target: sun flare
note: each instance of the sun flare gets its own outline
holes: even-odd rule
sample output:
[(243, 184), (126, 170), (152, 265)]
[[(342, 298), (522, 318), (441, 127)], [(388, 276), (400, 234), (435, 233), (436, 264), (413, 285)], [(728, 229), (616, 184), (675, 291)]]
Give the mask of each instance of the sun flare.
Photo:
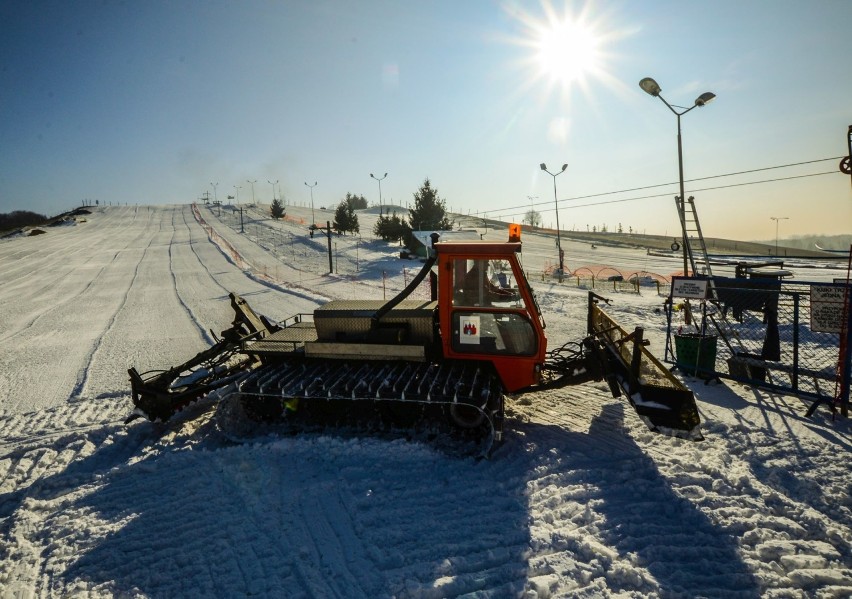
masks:
[(521, 26), (518, 34), (507, 41), (526, 49), (526, 55), (517, 62), (527, 75), (523, 90), (544, 83), (546, 88), (545, 97), (555, 92), (568, 99), (576, 89), (588, 95), (593, 94), (592, 83), (618, 87), (618, 83), (609, 72), (615, 46), (621, 39), (632, 34), (626, 28), (614, 26), (617, 19), (611, 12), (601, 12), (598, 4), (590, 2), (579, 6), (566, 4), (562, 11), (555, 6), (552, 0), (541, 0), (540, 11), (535, 11), (514, 2), (503, 5), (511, 19)]
[(543, 29), (539, 32), (537, 60), (543, 75), (548, 76), (551, 81), (566, 85), (582, 79), (586, 74), (596, 71), (599, 67), (599, 40), (591, 28), (580, 23), (566, 20)]

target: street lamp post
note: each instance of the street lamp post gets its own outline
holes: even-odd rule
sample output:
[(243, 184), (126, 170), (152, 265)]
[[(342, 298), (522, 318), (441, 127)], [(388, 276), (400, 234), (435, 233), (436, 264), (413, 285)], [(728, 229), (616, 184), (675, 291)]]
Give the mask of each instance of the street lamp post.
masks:
[(255, 204), (255, 196), (254, 183), (258, 182), (256, 181), (258, 180), (247, 180), (247, 182), (251, 184), (252, 194), (252, 204)]
[(218, 202), (217, 201), (217, 187), (219, 183), (218, 182), (216, 183), (210, 182), (211, 186), (213, 186), (214, 190), (214, 203)]
[(558, 204), (556, 188), (556, 177), (564, 172), (568, 166), (567, 163), (562, 165), (560, 172), (554, 174), (548, 171), (545, 163), (541, 163), (540, 166), (541, 170), (550, 174), (553, 178), (554, 198), (556, 214), (557, 243), (559, 262), (559, 270), (557, 274), (560, 276), (564, 274), (564, 254), (561, 247), (561, 240), (559, 220), (558, 209)]
[(241, 188), (241, 186), (234, 185), (233, 187), (235, 188), (236, 192), (236, 199), (238, 205), (239, 203), (239, 191)]
[(376, 177), (374, 174), (370, 173), (371, 178), (373, 178), (378, 181), (379, 191), (379, 195), (380, 199), (379, 203), (380, 211), (380, 218), (382, 214), (382, 207), (381, 209), (382, 204), (381, 183), (381, 181), (387, 177), (388, 173), (387, 172), (380, 178)]
[[(653, 78), (647, 77), (639, 81), (640, 88), (651, 96), (657, 97), (677, 116), (677, 136), (679, 179), (679, 190), (680, 194), (677, 200), (681, 215), (683, 215), (685, 198), (681, 128), (681, 116), (697, 107), (701, 107), (712, 101), (716, 96), (711, 92), (705, 92), (695, 99), (693, 106), (686, 108), (671, 105), (661, 96), (661, 88)], [(688, 256), (688, 241), (685, 223), (681, 217), (683, 241), (683, 250), (684, 276), (688, 276), (689, 271)], [(681, 108), (680, 113), (674, 108)]]
[(776, 257), (779, 255), (778, 250), (778, 236), (779, 238), (778, 230), (779, 232), (778, 226), (780, 220), (788, 220), (790, 217), (770, 217), (770, 219), (775, 221), (776, 227), (775, 249), (775, 253)]
[(275, 195), (275, 186), (278, 182), (278, 180), (277, 179), (274, 183), (268, 180), (268, 184), (269, 182), (272, 186), (273, 192), (273, 202), (274, 202), (276, 198)]
[(312, 221), (312, 225), (315, 225), (314, 203), (313, 196), (313, 189), (317, 184), (316, 180), (313, 185), (310, 185), (306, 182), (303, 183), (310, 188), (311, 198)]

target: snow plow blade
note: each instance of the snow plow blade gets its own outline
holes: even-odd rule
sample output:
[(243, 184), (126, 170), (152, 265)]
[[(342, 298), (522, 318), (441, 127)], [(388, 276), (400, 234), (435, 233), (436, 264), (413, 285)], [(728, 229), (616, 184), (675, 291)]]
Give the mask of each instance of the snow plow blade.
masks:
[(600, 296), (590, 292), (589, 297), (588, 325), (589, 333), (601, 342), (606, 352), (611, 372), (636, 412), (652, 431), (671, 436), (693, 440), (703, 440), (699, 429), (700, 419), (693, 393), (686, 387), (656, 358), (646, 348), (642, 328), (638, 327), (629, 334), (598, 306), (598, 300), (607, 301)]
[(134, 409), (125, 421), (126, 423), (141, 417), (156, 422), (164, 422), (175, 414), (214, 390), (237, 380), (247, 371), (258, 364), (253, 357), (238, 353), (241, 345), (248, 340), (261, 339), (280, 328), (261, 316), (257, 315), (241, 297), (231, 293), (230, 298), (235, 317), (231, 327), (221, 333), (221, 338), (212, 346), (182, 364), (169, 369), (139, 373), (134, 367), (128, 370)]

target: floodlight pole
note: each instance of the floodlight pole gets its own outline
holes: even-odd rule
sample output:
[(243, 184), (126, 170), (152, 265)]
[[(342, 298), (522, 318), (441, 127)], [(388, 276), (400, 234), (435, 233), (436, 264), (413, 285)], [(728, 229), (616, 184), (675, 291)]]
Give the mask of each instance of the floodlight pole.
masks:
[(377, 180), (379, 188), (379, 196), (380, 200), (379, 202), (380, 214), (380, 218), (382, 215), (382, 200), (381, 185), (381, 181), (387, 177), (388, 173), (387, 172), (380, 178), (376, 177), (374, 174), (370, 173), (371, 178)]
[(216, 200), (217, 202), (217, 187), (219, 183), (218, 182), (214, 183), (212, 182), (210, 183), (214, 190), (214, 204)]
[(303, 183), (310, 188), (311, 205), (312, 215), (312, 225), (315, 225), (314, 205), (313, 194), (313, 189), (317, 184), (316, 180), (313, 185), (310, 185), (306, 182)]
[(684, 218), (685, 210), (685, 199), (682, 142), (681, 125), (681, 116), (698, 107), (704, 106), (716, 97), (713, 92), (705, 92), (699, 96), (691, 107), (683, 109), (679, 112), (661, 96), (661, 88), (653, 78), (645, 77), (639, 83), (640, 87), (651, 96), (657, 97), (677, 116), (677, 136), (679, 179), (679, 196), (677, 200), (681, 218), (682, 231), (684, 276), (689, 276), (689, 254), (688, 237)]
[(780, 220), (788, 220), (790, 217), (770, 217), (770, 219), (775, 221), (776, 227), (775, 250), (775, 254), (777, 258), (779, 254), (778, 247), (779, 230), (778, 226)]
[(558, 204), (556, 186), (556, 177), (564, 172), (568, 166), (567, 163), (562, 165), (561, 171), (555, 174), (550, 172), (547, 168), (545, 163), (541, 163), (540, 166), (541, 170), (548, 173), (553, 177), (554, 198), (556, 213), (557, 245), (558, 250), (559, 268), (558, 276), (564, 275), (564, 254), (561, 245), (561, 239), (558, 209)]
[(278, 182), (278, 180), (277, 179), (274, 183), (268, 180), (268, 184), (269, 182), (272, 186), (273, 192), (273, 202), (274, 202), (276, 198), (275, 195), (275, 186)]
[(256, 203), (255, 199), (255, 195), (254, 184), (258, 181), (256, 180), (247, 180), (247, 182), (251, 184), (252, 194), (252, 204)]

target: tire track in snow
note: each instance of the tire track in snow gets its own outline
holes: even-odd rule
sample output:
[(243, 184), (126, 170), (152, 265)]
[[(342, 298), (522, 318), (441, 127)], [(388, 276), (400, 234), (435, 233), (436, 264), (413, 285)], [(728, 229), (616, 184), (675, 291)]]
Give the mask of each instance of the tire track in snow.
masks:
[[(365, 556), (367, 552), (358, 535), (347, 505), (351, 503), (334, 481), (321, 475), (314, 481), (310, 473), (312, 466), (295, 459), (290, 470), (281, 468), (279, 452), (259, 444), (247, 457), (237, 448), (237, 453), (225, 452), (217, 459), (222, 464), (216, 470), (227, 485), (222, 494), (240, 498), (247, 528), (254, 534), (250, 546), (262, 554), (274, 554), (278, 561), (290, 564), (291, 576), (297, 580), (296, 588), (312, 597), (327, 597), (334, 598), (379, 596), (363, 575), (373, 570), (373, 565)], [(304, 490), (299, 490), (299, 482), (311, 480)], [(275, 489), (292, 489), (289, 493), (278, 494)], [(245, 468), (249, 462), (254, 467)]]
[[(211, 335), (182, 296), (178, 289), (178, 283), (174, 265), (174, 254), (173, 252), (174, 244), (170, 243), (168, 252), (169, 256), (169, 266), (174, 292), (185, 313), (198, 330), (201, 337), (208, 345), (212, 345), (216, 342)], [(189, 245), (197, 261), (205, 270), (212, 281), (226, 292), (228, 291), (211, 276), (209, 270), (201, 261), (192, 245), (192, 234), (186, 219), (185, 211), (182, 208), (181, 213), (184, 226), (189, 234), (190, 241)], [(172, 217), (173, 228), (176, 232), (175, 221), (175, 213)]]
[(323, 565), (325, 569), (333, 570), (334, 576), (324, 577), (324, 595), (334, 597), (367, 596), (371, 595), (362, 587), (357, 572), (352, 569), (362, 565), (363, 558), (359, 559), (365, 553), (354, 531), (353, 525), (338, 490), (329, 487), (327, 495), (315, 496), (299, 502), (298, 513), (304, 539), (312, 548), (312, 562)]
[[(4, 335), (0, 336), (0, 342), (8, 342), (16, 337), (27, 333), (39, 324), (42, 320), (51, 316), (57, 311), (64, 308), (68, 305), (78, 302), (80, 297), (84, 295), (97, 281), (106, 270), (134, 243), (148, 234), (148, 228), (150, 221), (141, 232), (131, 239), (126, 239), (126, 236), (116, 235), (126, 240), (124, 247), (114, 251), (112, 258), (101, 267), (88, 284), (83, 287), (80, 291), (73, 295), (67, 295), (62, 301), (52, 304), (45, 310), (32, 318), (21, 326), (10, 330)], [(57, 279), (54, 279), (43, 287), (34, 291), (28, 291), (28, 297), (39, 297), (49, 289), (57, 287), (62, 281), (75, 273), (73, 268)], [(95, 260), (95, 253), (89, 245), (89, 250), (93, 257), (85, 263)]]
[[(4, 261), (12, 262), (14, 260), (20, 265), (16, 268), (14, 266), (4, 269), (4, 278), (15, 272), (22, 272), (21, 276), (3, 281), (3, 290), (14, 290), (18, 282), (24, 285), (28, 284), (40, 273), (44, 271), (54, 273), (57, 263), (56, 256), (62, 256), (62, 262), (66, 262), (84, 252), (90, 254), (90, 260), (94, 259), (96, 248), (92, 247), (90, 232), (85, 229), (83, 225), (76, 225), (82, 229), (73, 232), (78, 234), (78, 239), (72, 242), (60, 244), (57, 249), (43, 253), (39, 253), (38, 257), (30, 255), (25, 256), (26, 261), (13, 258), (0, 258)], [(111, 211), (104, 214), (109, 216), (104, 220), (91, 221), (86, 223), (86, 227), (95, 226), (101, 230), (111, 225), (111, 221), (118, 221), (121, 215)], [(111, 237), (107, 239), (101, 238), (98, 243), (104, 245), (107, 241), (112, 242), (114, 238), (124, 240), (123, 227), (113, 227)], [(41, 249), (54, 239), (44, 240), (39, 239)], [(129, 224), (135, 228), (135, 221), (138, 216), (138, 209), (134, 214), (134, 220)], [(42, 266), (31, 264), (34, 259), (41, 261)], [(149, 225), (153, 215), (153, 211), (148, 211), (148, 217)], [(46, 287), (56, 282), (54, 278)]]
[(64, 403), (55, 407), (33, 412), (0, 414), (0, 459), (20, 445), (30, 445), (40, 443), (44, 440), (93, 430), (103, 426), (122, 422), (127, 412), (125, 403), (129, 403), (129, 394), (125, 394), (127, 402), (116, 402), (111, 398), (88, 399), (83, 401)]
[[(633, 442), (625, 436), (624, 423), (620, 421), (611, 421), (611, 427), (604, 428), (606, 418), (601, 413), (604, 405), (619, 402), (628, 412), (633, 412), (623, 397), (618, 399), (612, 398), (608, 390), (602, 382), (599, 386), (589, 384), (557, 390), (533, 393), (510, 400), (507, 404), (511, 417), (520, 420), (547, 427), (553, 427), (556, 440), (560, 435), (560, 429), (573, 432), (588, 432), (594, 420), (597, 434), (594, 439), (581, 437), (574, 440), (579, 444), (574, 449), (594, 452), (599, 454), (603, 451), (620, 452), (633, 446)], [(549, 436), (537, 435), (537, 439), (545, 439)]]
[[(164, 228), (162, 222), (155, 222), (152, 217), (136, 230), (142, 230), (134, 237), (123, 236), (124, 247), (114, 251), (110, 258), (98, 271), (92, 275), (80, 291), (53, 304), (27, 329), (18, 333), (18, 338), (23, 333), (29, 333), (41, 322), (45, 322), (44, 331), (37, 331), (31, 334), (34, 338), (39, 334), (52, 334), (57, 326), (51, 322), (51, 316), (58, 314), (53, 320), (62, 324), (67, 318), (73, 327), (80, 327), (79, 315), (85, 313), (85, 307), (90, 307), (90, 313), (100, 317), (107, 315), (98, 307), (105, 302), (108, 308), (112, 300), (103, 290), (116, 290), (116, 285), (111, 282), (103, 283), (102, 279), (108, 275), (118, 274), (123, 279), (132, 272), (122, 297), (99, 334), (90, 326), (78, 332), (78, 336), (88, 338), (93, 336), (90, 346), (81, 360), (74, 376), (74, 382), (69, 395), (62, 395), (65, 399), (83, 396), (93, 364), (93, 360), (106, 334), (113, 325), (126, 301), (129, 290), (138, 276), (140, 265), (144, 262), (157, 238), (158, 233), (169, 231), (174, 234), (173, 227)], [(29, 400), (24, 392), (20, 397), (11, 400), (8, 405), (9, 409), (14, 412), (21, 403)], [(128, 257), (137, 261), (132, 270), (121, 261)], [(143, 248), (128, 249), (134, 244), (147, 239), (147, 245)], [(57, 383), (53, 387), (60, 387), (68, 382), (66, 378), (61, 384)], [(54, 345), (50, 349), (55, 353), (59, 351), (59, 347)], [(27, 380), (24, 385), (32, 385), (37, 381)], [(82, 351), (85, 346), (79, 343), (75, 347)], [(91, 324), (92, 320), (87, 318), (87, 323)], [(72, 354), (67, 358), (75, 358)]]
[[(109, 267), (117, 263), (119, 257), (123, 254), (123, 249), (115, 252), (109, 262), (104, 265), (79, 293), (59, 303), (54, 305), (37, 319), (55, 312), (73, 303), (82, 303), (79, 299), (91, 293), (96, 288), (96, 284)], [(92, 357), (104, 334), (102, 332), (87, 353), (82, 366), (77, 372), (75, 384), (69, 396), (72, 398), (80, 395), (85, 384), (91, 364)], [(26, 401), (28, 398), (21, 397), (10, 405), (10, 411), (15, 411), (22, 401)], [(143, 259), (154, 242), (154, 236), (151, 236), (147, 246), (143, 251)], [(140, 260), (135, 266), (133, 280), (137, 276)], [(18, 336), (30, 329), (26, 329), (9, 337), (10, 339)], [(110, 324), (114, 321), (116, 313), (112, 314)], [(126, 292), (122, 304), (126, 299)], [(61, 321), (61, 317), (55, 320)]]
[[(187, 222), (185, 211), (182, 211), (182, 215), (184, 222), (184, 224), (189, 232), (190, 242), (189, 246), (193, 253), (198, 263), (205, 271), (212, 282), (216, 285), (226, 294), (230, 292), (230, 290), (219, 282), (211, 271), (208, 265), (201, 259), (195, 246), (195, 241), (193, 235), (196, 229)], [(194, 218), (192, 223), (197, 224)]]
[[(9, 240), (8, 243), (31, 244), (36, 247), (24, 247), (7, 255), (0, 255), (0, 259), (11, 264), (5, 269), (3, 275), (10, 278), (4, 282), (4, 286), (13, 286), (19, 281), (25, 281), (44, 270), (48, 269), (53, 270), (56, 263), (55, 256), (59, 254), (66, 256), (72, 256), (85, 249), (86, 235), (81, 233), (74, 241), (66, 242), (51, 250), (46, 247), (54, 244), (55, 237), (51, 236), (46, 240), (42, 237), (37, 239), (15, 240)], [(66, 231), (66, 235), (72, 232)]]
[[(170, 239), (163, 244), (158, 242), (158, 246), (166, 245), (170, 282), (169, 289), (194, 330), (205, 345), (211, 345), (215, 341), (196, 312), (192, 307), (192, 303), (186, 299), (181, 291), (176, 263), (177, 258), (175, 249), (181, 245), (175, 242), (179, 234), (179, 225), (178, 214), (180, 214), (190, 238), (192, 232), (186, 222), (185, 207), (175, 207), (170, 214), (171, 222), (169, 223), (164, 219), (160, 221), (160, 232), (170, 232)], [(112, 347), (114, 343), (107, 344), (107, 339), (112, 335), (119, 335), (114, 330), (133, 293), (138, 284), (142, 265), (154, 259), (147, 257), (154, 241), (153, 236), (134, 268), (133, 275), (120, 302), (100, 336), (96, 339), (88, 356), (88, 363), (79, 370), (75, 386), (71, 394), (71, 398), (91, 394), (88, 390), (91, 374), (98, 370), (99, 357), (105, 344)], [(194, 248), (190, 245), (196, 264), (204, 266)], [(217, 286), (226, 291), (209, 273), (205, 266), (209, 280)]]
[[(71, 398), (81, 396), (88, 382), (89, 376), (105, 336), (111, 331), (119, 315), (126, 305), (131, 291), (139, 275), (139, 270), (155, 240), (155, 236), (152, 236), (148, 244), (134, 268), (133, 274), (120, 302), (109, 319), (105, 327), (100, 334), (95, 340), (85, 360), (84, 365), (78, 372), (77, 381), (70, 395)], [(174, 236), (174, 227), (172, 227), (172, 233), (169, 244), (170, 250)]]
[[(0, 544), (0, 562), (9, 565), (0, 571), (0, 587), (8, 594), (20, 589), (22, 596), (66, 596), (74, 592), (74, 584), (66, 587), (64, 574), (70, 564), (79, 559), (80, 554), (56, 550), (57, 539), (76, 543), (77, 549), (85, 549), (90, 534), (93, 540), (108, 532), (114, 523), (100, 519), (97, 514), (75, 510), (74, 505), (108, 484), (113, 473), (133, 461), (143, 448), (155, 452), (163, 450), (161, 440), (150, 435), (146, 427), (128, 428), (119, 423), (112, 422), (92, 426), (84, 430), (68, 430), (61, 436), (50, 435), (31, 439), (19, 445), (13, 453), (0, 458), (0, 536), (5, 542)], [(61, 410), (50, 410), (55, 417), (79, 417), (78, 411), (91, 412), (84, 403), (64, 405)], [(85, 536), (79, 534), (81, 525), (89, 531)], [(51, 530), (60, 531), (54, 536)]]
[(124, 307), (134, 283), (139, 275), (139, 268), (148, 253), (148, 248), (146, 248), (133, 270), (133, 275), (118, 305), (113, 312), (101, 333), (96, 338), (85, 358), (84, 364), (77, 373), (77, 381), (74, 387), (71, 391), (71, 397), (78, 397), (82, 395), (88, 381), (90, 371), (99, 351), (105, 335), (111, 331), (119, 314)]

